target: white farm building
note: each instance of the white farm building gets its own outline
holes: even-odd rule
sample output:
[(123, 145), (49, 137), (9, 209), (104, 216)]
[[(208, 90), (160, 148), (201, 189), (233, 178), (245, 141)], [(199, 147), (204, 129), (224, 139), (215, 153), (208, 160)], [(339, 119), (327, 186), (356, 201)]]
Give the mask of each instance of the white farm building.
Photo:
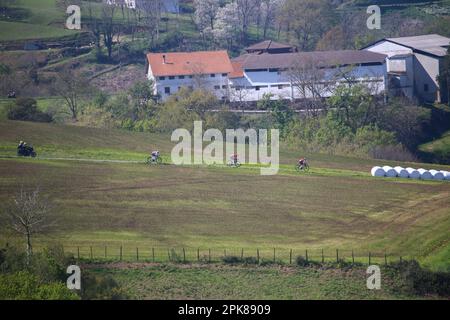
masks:
[(147, 58), (148, 65), (147, 78), (153, 81), (154, 91), (163, 101), (183, 87), (193, 88), (202, 87), (215, 93), (218, 98), (234, 102), (255, 102), (261, 99), (264, 94), (270, 94), (273, 99), (287, 99), (292, 100), (330, 97), (338, 84), (365, 83), (373, 95), (383, 95), (387, 93), (420, 99), (425, 102), (443, 102), (448, 99), (445, 90), (441, 90), (437, 78), (441, 69), (442, 62), (450, 43), (450, 39), (437, 35), (382, 39), (360, 50), (298, 52), (296, 47), (267, 40), (248, 47), (243, 55), (230, 60), (226, 51), (213, 51), (166, 53), (148, 53)]

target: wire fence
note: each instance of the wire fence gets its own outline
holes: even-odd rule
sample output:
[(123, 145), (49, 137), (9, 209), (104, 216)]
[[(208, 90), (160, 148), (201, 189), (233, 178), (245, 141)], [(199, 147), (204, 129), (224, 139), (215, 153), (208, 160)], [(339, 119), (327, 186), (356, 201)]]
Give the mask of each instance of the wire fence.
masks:
[(295, 264), (298, 257), (307, 262), (329, 263), (332, 262), (340, 263), (381, 264), (402, 261), (402, 256), (389, 254), (386, 252), (380, 252), (348, 250), (334, 249), (336, 250), (325, 250), (319, 249), (307, 250), (279, 248), (267, 249), (252, 249), (238, 248), (228, 249), (206, 248), (172, 248), (150, 247), (100, 246), (64, 246), (64, 252), (72, 254), (76, 260), (95, 261), (110, 261), (168, 263), (215, 263), (227, 261), (246, 262), (261, 264), (264, 263)]

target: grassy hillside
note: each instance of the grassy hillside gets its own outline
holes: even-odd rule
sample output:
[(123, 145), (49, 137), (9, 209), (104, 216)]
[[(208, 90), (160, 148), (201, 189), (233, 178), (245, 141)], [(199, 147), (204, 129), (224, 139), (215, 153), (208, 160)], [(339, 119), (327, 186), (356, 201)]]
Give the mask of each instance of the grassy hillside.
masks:
[[(241, 247), (254, 252), (259, 248), (262, 255), (271, 257), (274, 247), (286, 256), (291, 248), (298, 253), (308, 249), (317, 257), (322, 248), (331, 257), (337, 247), (348, 257), (352, 248), (358, 256), (367, 256), (368, 251), (382, 255), (385, 249), (392, 256), (416, 257), (422, 262), (437, 269), (448, 269), (450, 251), (448, 231), (450, 227), (450, 186), (449, 182), (379, 179), (370, 177), (369, 170), (372, 165), (382, 162), (325, 155), (310, 155), (312, 170), (308, 175), (299, 175), (292, 168), (298, 153), (284, 149), (281, 154), (283, 165), (278, 176), (260, 176), (257, 168), (251, 166), (234, 169), (219, 166), (181, 167), (170, 165), (149, 167), (142, 163), (148, 151), (156, 148), (161, 150), (167, 162), (172, 144), (167, 136), (133, 133), (115, 130), (109, 131), (79, 127), (5, 121), (0, 123), (0, 156), (14, 157), (16, 141), (23, 139), (35, 145), (41, 159), (2, 158), (0, 169), (1, 201), (7, 200), (23, 184), (32, 186), (38, 185), (54, 199), (59, 225), (58, 230), (49, 238), (40, 238), (41, 243), (58, 240), (74, 250), (79, 244), (85, 252), (92, 245), (96, 254), (102, 253), (104, 244), (115, 247), (115, 253), (122, 244), (127, 253), (133, 254), (136, 246), (144, 248), (157, 247), (162, 249), (161, 255), (167, 256), (167, 248), (191, 248), (212, 249), (222, 253), (224, 249), (240, 251)], [(129, 160), (141, 163), (127, 163), (55, 160), (48, 160), (54, 157), (92, 159)], [(15, 241), (11, 234), (2, 232), (3, 241)], [(428, 165), (415, 163), (415, 167)]]
[(56, 6), (56, 0), (21, 0), (12, 7), (12, 12), (16, 13), (13, 18), (0, 21), (0, 41), (8, 41), (30, 39), (40, 39), (61, 37), (75, 34), (77, 31), (68, 30), (64, 29), (64, 24), (65, 10), (61, 9)]
[(423, 152), (430, 155), (434, 159), (438, 161), (445, 162), (450, 162), (450, 131), (446, 131), (441, 137), (434, 140), (430, 142), (420, 145), (418, 149)]

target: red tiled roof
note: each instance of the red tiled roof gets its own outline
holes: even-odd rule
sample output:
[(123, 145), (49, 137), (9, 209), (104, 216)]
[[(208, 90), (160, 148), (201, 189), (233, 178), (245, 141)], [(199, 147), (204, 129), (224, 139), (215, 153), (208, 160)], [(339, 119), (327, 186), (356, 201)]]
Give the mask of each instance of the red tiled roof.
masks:
[(242, 64), (238, 61), (233, 61), (231, 62), (233, 69), (233, 71), (229, 74), (229, 78), (240, 78), (244, 76), (244, 72), (242, 66)]
[[(166, 76), (187, 75), (221, 73), (231, 73), (233, 70), (230, 60), (226, 51), (201, 51), (197, 52), (180, 52), (158, 53), (151, 53), (147, 54), (147, 58), (154, 76)], [(166, 61), (164, 64), (164, 56)]]

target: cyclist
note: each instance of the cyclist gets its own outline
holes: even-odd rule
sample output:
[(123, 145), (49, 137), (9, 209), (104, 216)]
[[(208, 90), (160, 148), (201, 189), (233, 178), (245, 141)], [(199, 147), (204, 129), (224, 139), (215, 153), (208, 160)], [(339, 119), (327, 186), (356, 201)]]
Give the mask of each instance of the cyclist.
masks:
[(302, 170), (307, 167), (308, 167), (308, 163), (306, 158), (303, 157), (299, 159), (298, 162), (299, 169)]
[(154, 161), (158, 161), (156, 160), (160, 157), (160, 153), (157, 149), (156, 151), (152, 151), (151, 154), (151, 160)]
[(237, 165), (238, 160), (238, 156), (237, 154), (233, 154), (230, 158), (231, 162), (232, 160), (233, 165)]

